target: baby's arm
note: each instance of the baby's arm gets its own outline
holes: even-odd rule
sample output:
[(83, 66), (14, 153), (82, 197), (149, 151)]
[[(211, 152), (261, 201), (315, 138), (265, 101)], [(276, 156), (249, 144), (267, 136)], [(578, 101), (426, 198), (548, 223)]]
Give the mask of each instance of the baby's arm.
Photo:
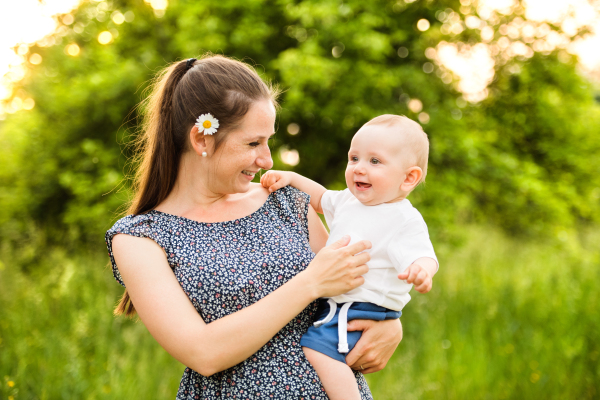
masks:
[(433, 259), (429, 257), (421, 257), (414, 262), (403, 272), (398, 275), (398, 278), (404, 280), (410, 284), (414, 284), (414, 289), (421, 293), (426, 293), (430, 291), (432, 287), (432, 277), (437, 272), (438, 266), (437, 262)]
[(315, 211), (323, 215), (323, 211), (321, 205), (321, 199), (326, 190), (322, 185), (298, 174), (290, 171), (281, 171), (271, 170), (263, 174), (260, 180), (260, 183), (271, 192), (273, 192), (285, 186), (290, 185), (310, 195), (310, 203)]

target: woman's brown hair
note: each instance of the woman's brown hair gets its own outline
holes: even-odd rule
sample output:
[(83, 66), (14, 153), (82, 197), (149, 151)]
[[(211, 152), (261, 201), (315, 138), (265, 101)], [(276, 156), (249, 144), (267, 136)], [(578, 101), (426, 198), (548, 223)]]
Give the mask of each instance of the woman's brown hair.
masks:
[[(151, 93), (141, 104), (143, 120), (141, 134), (136, 143), (138, 167), (134, 183), (134, 198), (128, 210), (128, 214), (138, 215), (152, 210), (166, 198), (173, 188), (176, 181), (181, 157), (189, 147), (189, 132), (200, 114), (211, 113), (219, 122), (219, 129), (215, 136), (215, 150), (219, 147), (228, 133), (239, 123), (254, 102), (268, 99), (276, 106), (277, 88), (265, 83), (252, 67), (242, 62), (223, 56), (209, 54), (197, 60), (186, 60), (173, 63), (160, 72), (151, 87)], [(135, 315), (135, 309), (126, 289), (114, 313), (131, 316)]]

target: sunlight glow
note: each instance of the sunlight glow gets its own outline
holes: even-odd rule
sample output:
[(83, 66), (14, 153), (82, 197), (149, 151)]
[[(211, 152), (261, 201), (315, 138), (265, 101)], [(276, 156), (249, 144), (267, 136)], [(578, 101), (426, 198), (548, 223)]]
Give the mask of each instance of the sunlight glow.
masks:
[[(57, 29), (57, 23), (51, 16), (67, 13), (79, 4), (81, 0), (47, 0), (43, 2), (36, 0), (19, 0), (17, 1), (5, 1), (0, 3), (0, 88), (0, 100), (8, 98), (12, 95), (11, 84), (24, 76), (23, 62), (27, 59), (34, 65), (40, 64), (42, 60), (41, 56), (37, 54), (26, 57), (29, 50), (27, 43), (34, 43)], [(15, 54), (13, 48), (21, 43)], [(12, 105), (7, 109), (12, 110)]]
[[(487, 97), (487, 87), (493, 80), (497, 66), (508, 64), (513, 59), (524, 60), (533, 56), (535, 51), (546, 55), (558, 49), (558, 59), (567, 63), (570, 59), (569, 53), (579, 56), (580, 65), (586, 74), (600, 78), (600, 3), (595, 7), (586, 0), (525, 0), (523, 9), (516, 0), (480, 0), (476, 2), (469, 0), (461, 0), (460, 11), (463, 15), (449, 9), (435, 15), (443, 24), (440, 29), (443, 34), (453, 36), (462, 32), (465, 28), (480, 30), (481, 44), (453, 43), (442, 42), (438, 44), (435, 55), (425, 53), (429, 59), (434, 59), (440, 68), (436, 72), (443, 82), (449, 84), (456, 78), (455, 86), (469, 102), (479, 102)], [(588, 27), (591, 33), (579, 38), (573, 37), (582, 27)], [(501, 16), (510, 14), (517, 15), (510, 23), (501, 24)], [(520, 70), (518, 64), (507, 66), (506, 70), (511, 73), (516, 73)], [(549, 24), (560, 27), (560, 31), (554, 30)]]

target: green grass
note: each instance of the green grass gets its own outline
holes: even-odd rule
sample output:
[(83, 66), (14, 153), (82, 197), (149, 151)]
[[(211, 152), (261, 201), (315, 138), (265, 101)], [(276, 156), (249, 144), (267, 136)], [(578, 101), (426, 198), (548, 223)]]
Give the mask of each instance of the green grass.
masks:
[[(600, 295), (597, 289), (600, 276), (600, 234), (592, 232), (558, 245), (508, 238), (490, 229), (468, 228), (464, 247), (457, 248), (437, 246), (442, 268), (435, 278), (433, 291), (425, 295), (416, 293), (403, 314), (404, 338), (385, 371), (367, 376), (376, 399), (591, 399), (600, 397)], [(84, 253), (70, 257), (57, 250), (49, 252), (43, 263), (25, 274), (4, 254), (0, 272), (0, 399), (124, 399), (174, 399), (183, 367), (159, 347), (141, 324), (112, 316), (111, 311), (121, 292), (107, 268), (105, 253)]]

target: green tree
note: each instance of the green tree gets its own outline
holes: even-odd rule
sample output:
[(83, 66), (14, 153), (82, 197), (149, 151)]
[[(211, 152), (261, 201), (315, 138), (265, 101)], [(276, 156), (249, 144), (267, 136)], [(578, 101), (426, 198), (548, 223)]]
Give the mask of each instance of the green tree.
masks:
[[(461, 7), (458, 1), (365, 1), (312, 0), (302, 1), (226, 0), (218, 2), (173, 1), (163, 16), (143, 2), (123, 1), (85, 1), (74, 13), (74, 22), (61, 28), (52, 36), (53, 46), (32, 46), (29, 52), (41, 54), (43, 61), (39, 66), (29, 65), (27, 77), (16, 86), (15, 93), (34, 97), (36, 108), (9, 115), (0, 125), (0, 236), (4, 243), (18, 242), (21, 249), (46, 243), (96, 242), (117, 217), (128, 197), (131, 148), (127, 145), (135, 133), (136, 107), (151, 77), (166, 63), (213, 51), (249, 61), (268, 79), (276, 80), (284, 91), (274, 152), (277, 169), (286, 167), (277, 156), (279, 147), (298, 149), (301, 158), (296, 170), (330, 187), (342, 188), (347, 147), (354, 132), (367, 120), (382, 113), (404, 114), (416, 120), (417, 114), (407, 109), (407, 98), (419, 98), (430, 121), (424, 126), (431, 139), (429, 184), (411, 195), (437, 235), (450, 231), (457, 222), (492, 223), (523, 234), (553, 234), (599, 218), (600, 178), (592, 172), (598, 170), (600, 112), (590, 85), (576, 73), (575, 60), (560, 62), (556, 52), (498, 63), (488, 98), (479, 104), (458, 108), (461, 95), (452, 84), (445, 84), (438, 76), (424, 72), (425, 50), (435, 46), (442, 40), (472, 44), (480, 41), (479, 29), (466, 29), (457, 35), (445, 33), (440, 18)], [(518, 17), (498, 14), (487, 22), (496, 30), (494, 41), (502, 37), (497, 28)], [(112, 41), (104, 46), (96, 40), (102, 31), (111, 32)], [(429, 20), (432, 28), (422, 33), (415, 27), (419, 19)], [(77, 44), (81, 52), (75, 57), (66, 54), (67, 45)], [(285, 129), (292, 122), (299, 126), (299, 135), (289, 135)], [(19, 252), (26, 259), (36, 253), (32, 250)], [(130, 22), (123, 22), (114, 15), (127, 15)], [(399, 54), (398, 49), (405, 48), (408, 54)]]

